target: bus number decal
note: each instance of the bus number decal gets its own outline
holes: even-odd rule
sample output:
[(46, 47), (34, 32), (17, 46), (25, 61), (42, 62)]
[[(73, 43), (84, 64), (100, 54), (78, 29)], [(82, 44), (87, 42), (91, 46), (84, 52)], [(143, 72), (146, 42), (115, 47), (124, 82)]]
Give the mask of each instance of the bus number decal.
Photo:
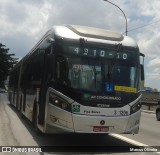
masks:
[(119, 111), (120, 115), (124, 116), (128, 115), (128, 111), (124, 110), (121, 110)]
[(114, 115), (118, 115), (125, 116), (129, 115), (128, 112), (129, 111), (123, 110), (118, 110), (120, 111), (114, 110)]
[(121, 54), (117, 53), (117, 59), (120, 59), (120, 55)]
[(97, 50), (93, 50), (94, 52), (94, 56), (96, 56)]
[(83, 55), (88, 55), (88, 49), (86, 48), (85, 47)]
[(79, 48), (75, 48), (74, 50), (78, 55), (79, 53)]
[(105, 51), (101, 50), (100, 52), (100, 56), (103, 57), (105, 56)]
[(125, 52), (123, 55), (123, 59), (127, 59), (127, 54)]

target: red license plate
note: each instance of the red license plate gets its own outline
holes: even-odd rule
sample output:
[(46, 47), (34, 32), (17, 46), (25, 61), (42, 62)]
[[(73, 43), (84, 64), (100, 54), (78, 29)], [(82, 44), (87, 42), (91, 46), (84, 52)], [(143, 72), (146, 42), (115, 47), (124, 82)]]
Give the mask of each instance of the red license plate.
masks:
[(107, 126), (93, 126), (93, 131), (96, 132), (108, 132), (109, 131), (109, 127)]

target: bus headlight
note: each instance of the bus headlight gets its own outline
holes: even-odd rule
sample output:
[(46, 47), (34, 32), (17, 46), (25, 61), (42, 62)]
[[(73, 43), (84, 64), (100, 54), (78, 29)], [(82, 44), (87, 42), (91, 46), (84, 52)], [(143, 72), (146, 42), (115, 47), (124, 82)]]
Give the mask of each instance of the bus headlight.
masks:
[(49, 103), (54, 105), (55, 106), (56, 106), (64, 110), (71, 112), (71, 104), (67, 102), (67, 101), (56, 95), (52, 93), (50, 93), (49, 96)]
[(137, 103), (131, 106), (131, 109), (130, 114), (132, 114), (138, 111), (141, 107), (141, 103), (139, 102), (137, 102)]

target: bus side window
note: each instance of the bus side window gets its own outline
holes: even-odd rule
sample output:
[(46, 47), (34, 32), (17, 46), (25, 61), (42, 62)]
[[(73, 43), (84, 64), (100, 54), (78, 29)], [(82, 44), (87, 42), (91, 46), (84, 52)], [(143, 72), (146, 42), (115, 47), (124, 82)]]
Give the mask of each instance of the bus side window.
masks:
[(43, 55), (44, 54), (40, 53), (38, 54), (33, 58), (34, 60), (33, 59), (31, 66), (30, 65), (31, 69), (30, 67), (31, 74), (30, 72), (31, 76), (30, 74), (31, 81), (31, 85), (36, 88), (36, 87), (40, 87), (40, 86), (42, 79), (43, 69), (44, 71), (43, 64), (44, 64)]
[(31, 62), (25, 62), (23, 65), (22, 75), (21, 80), (21, 86), (25, 89), (29, 89), (33, 86), (34, 87), (39, 87), (39, 86), (41, 82), (43, 67), (43, 61), (39, 59), (43, 59), (43, 56), (39, 55), (37, 55), (33, 57)]
[(55, 60), (54, 51), (54, 46), (53, 45), (51, 46), (50, 47), (46, 49), (45, 54), (45, 66), (46, 70), (45, 68), (46, 72), (46, 77), (45, 78), (46, 80), (45, 81), (49, 82), (49, 83), (54, 81), (53, 77), (54, 79), (54, 68), (55, 64), (54, 66), (55, 61), (54, 58)]
[(23, 67), (21, 79), (21, 84), (22, 90), (24, 88), (25, 89), (27, 87), (29, 79), (28, 81), (28, 79), (29, 65), (29, 63), (28, 62), (24, 62), (23, 65)]

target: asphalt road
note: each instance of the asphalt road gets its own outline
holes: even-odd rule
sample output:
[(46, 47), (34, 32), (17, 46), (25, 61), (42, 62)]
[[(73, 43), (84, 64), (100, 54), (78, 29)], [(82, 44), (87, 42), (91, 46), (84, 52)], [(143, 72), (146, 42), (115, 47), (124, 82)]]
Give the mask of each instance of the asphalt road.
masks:
[[(19, 113), (13, 107), (9, 105), (7, 99), (6, 94), (0, 94), (0, 146), (48, 146), (53, 147), (58, 150), (62, 149), (62, 152), (56, 153), (57, 152), (51, 153), (47, 153), (41, 152), (35, 154), (65, 154), (65, 149), (72, 151), (68, 154), (77, 154), (76, 150), (83, 152), (79, 154), (84, 154), (84, 150), (94, 150), (94, 151), (85, 154), (95, 154), (99, 153), (95, 150), (113, 150), (115, 152), (101, 152), (101, 154), (135, 154), (135, 155), (139, 154), (143, 155), (144, 154), (159, 154), (156, 152), (120, 152), (126, 148), (135, 148), (135, 146), (146, 146), (148, 149), (148, 146), (160, 146), (160, 122), (156, 121), (155, 114), (146, 113), (142, 112), (140, 131), (138, 135), (133, 135), (123, 134), (119, 135), (115, 134), (107, 135), (88, 135), (84, 134), (78, 135), (73, 134), (55, 135), (44, 135), (40, 137), (36, 135), (32, 124), (28, 120), (24, 118), (22, 119)], [(34, 154), (32, 153), (20, 153), (16, 152), (15, 155), (22, 154)], [(3, 154), (9, 154), (7, 153), (0, 153)]]
[(142, 112), (142, 116), (141, 118), (139, 134), (135, 135), (126, 135), (126, 137), (130, 138), (137, 141), (150, 146), (160, 146), (160, 121), (157, 121), (156, 119), (156, 115), (154, 113), (150, 113)]

